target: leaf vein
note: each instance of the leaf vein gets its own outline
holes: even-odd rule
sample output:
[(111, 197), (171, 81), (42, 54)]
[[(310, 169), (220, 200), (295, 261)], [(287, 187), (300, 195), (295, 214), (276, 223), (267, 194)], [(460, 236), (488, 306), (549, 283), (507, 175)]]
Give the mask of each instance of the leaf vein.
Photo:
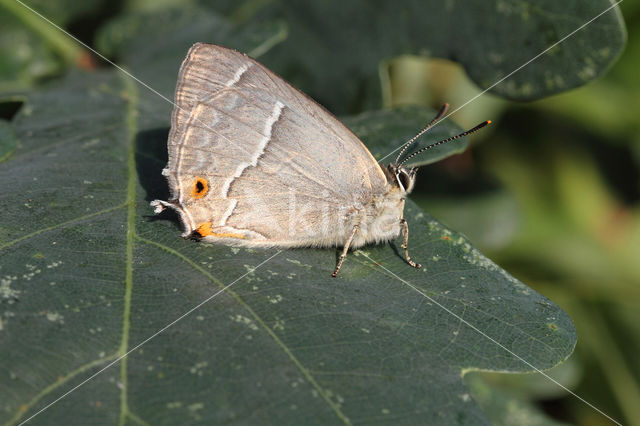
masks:
[[(332, 401), (325, 391), (310, 373), (295, 356), (292, 351), (265, 322), (239, 295), (231, 290), (224, 290), (239, 303), (267, 333), (289, 358), (300, 371), (305, 378), (331, 408), (337, 416), (344, 424), (351, 425), (350, 419), (343, 413), (338, 405)], [(157, 242), (136, 236), (137, 239), (147, 244), (155, 246), (182, 260), (198, 271), (211, 281), (221, 288), (225, 288), (225, 285), (206, 270), (183, 254), (169, 247)]]
[(4, 249), (14, 245), (22, 241), (33, 237), (37, 235), (63, 227), (71, 224), (77, 222), (84, 220), (110, 212), (124, 207), (127, 203), (123, 203), (118, 205), (82, 216), (74, 218), (64, 222), (44, 228), (38, 230), (33, 232), (11, 241), (5, 243), (0, 245), (0, 251)]

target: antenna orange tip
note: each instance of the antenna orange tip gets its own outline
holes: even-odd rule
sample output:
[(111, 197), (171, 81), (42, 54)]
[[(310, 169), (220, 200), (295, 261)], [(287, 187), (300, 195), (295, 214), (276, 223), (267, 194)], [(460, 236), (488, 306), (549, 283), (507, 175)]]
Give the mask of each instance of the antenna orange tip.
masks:
[(493, 122), (491, 120), (487, 120), (487, 124), (491, 124)]

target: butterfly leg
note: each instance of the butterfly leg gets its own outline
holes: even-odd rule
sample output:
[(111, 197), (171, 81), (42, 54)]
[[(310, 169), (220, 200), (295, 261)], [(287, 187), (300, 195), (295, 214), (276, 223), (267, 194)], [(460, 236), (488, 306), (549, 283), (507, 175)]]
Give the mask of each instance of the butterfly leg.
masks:
[(403, 243), (401, 247), (404, 251), (407, 263), (415, 268), (421, 268), (422, 265), (411, 260), (408, 250), (408, 236), (409, 234), (408, 223), (405, 218), (400, 219), (400, 224), (402, 227)]
[(346, 256), (353, 239), (356, 233), (359, 228), (359, 225), (355, 225), (352, 230), (350, 235), (344, 245), (343, 250), (339, 258), (336, 268), (332, 274), (331, 274), (334, 279), (337, 275), (339, 271)]

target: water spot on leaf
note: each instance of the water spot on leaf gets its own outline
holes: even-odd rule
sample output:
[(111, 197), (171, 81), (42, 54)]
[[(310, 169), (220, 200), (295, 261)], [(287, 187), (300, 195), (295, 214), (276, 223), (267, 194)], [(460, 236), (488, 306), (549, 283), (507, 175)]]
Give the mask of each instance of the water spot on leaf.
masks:
[(283, 299), (283, 297), (279, 294), (272, 297), (273, 296), (267, 296), (267, 298), (271, 304), (276, 304), (282, 301)]
[(579, 71), (578, 72), (578, 77), (583, 80), (586, 81), (593, 79), (596, 75), (596, 71), (594, 67), (590, 65), (586, 65)]
[(597, 51), (598, 55), (603, 59), (605, 59), (611, 56), (611, 48), (609, 47), (604, 47), (606, 48), (602, 48)]
[(46, 265), (47, 270), (48, 269), (51, 269), (59, 267), (63, 262), (62, 260), (58, 260)]
[(287, 258), (286, 260), (289, 262), (294, 264), (305, 268), (310, 269), (312, 268), (312, 265), (304, 264), (300, 262), (301, 261), (295, 259), (291, 259)]
[(244, 278), (247, 282), (251, 282), (255, 281), (259, 282), (263, 281), (262, 279), (255, 275), (255, 267), (256, 266), (252, 265), (245, 264), (243, 265), (247, 273)]
[(285, 324), (284, 320), (282, 320), (276, 317), (276, 320), (272, 328), (275, 330), (280, 330), (280, 331), (284, 330), (284, 324)]
[(247, 325), (250, 329), (254, 330), (258, 330), (258, 327), (253, 320), (240, 314), (236, 314), (238, 315), (228, 317), (232, 320), (232, 321), (243, 324)]
[(189, 370), (191, 374), (195, 374), (199, 376), (203, 376), (203, 369), (207, 367), (208, 366), (208, 362), (205, 361), (197, 363), (192, 367)]
[(46, 315), (47, 320), (51, 321), (52, 322), (58, 322), (56, 323), (64, 324), (64, 317), (60, 314), (56, 312), (46, 312), (45, 317)]
[(0, 300), (5, 301), (9, 304), (13, 304), (18, 298), (20, 291), (15, 289), (11, 288), (11, 284), (17, 280), (17, 276), (13, 276), (5, 275), (0, 280)]
[(194, 403), (187, 406), (187, 409), (192, 417), (197, 420), (199, 420), (202, 418), (200, 414), (199, 415), (199, 411), (204, 409), (204, 404), (202, 403)]

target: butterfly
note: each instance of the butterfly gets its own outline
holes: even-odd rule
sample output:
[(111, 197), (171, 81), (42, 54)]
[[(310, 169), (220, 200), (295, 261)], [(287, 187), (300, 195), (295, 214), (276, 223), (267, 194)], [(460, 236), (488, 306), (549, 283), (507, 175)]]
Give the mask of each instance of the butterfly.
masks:
[(296, 247), (343, 247), (332, 276), (336, 277), (349, 250), (369, 244), (388, 242), (403, 233), (402, 247), (408, 264), (416, 268), (422, 267), (412, 260), (408, 251), (409, 226), (403, 214), (406, 197), (414, 187), (417, 169), (405, 167), (407, 160), (427, 149), (473, 133), (491, 122), (486, 121), (463, 133), (435, 143), (402, 158), (413, 143), (446, 114), (448, 105), (443, 106), (435, 118), (402, 148), (395, 161), (382, 167), (355, 134), (324, 108), (249, 56), (231, 49), (211, 44), (197, 43), (189, 51), (179, 71), (168, 143), (169, 162), (162, 172), (170, 186), (170, 199), (150, 202), (157, 214), (169, 207), (179, 214), (185, 237), (234, 246), (291, 248)]

